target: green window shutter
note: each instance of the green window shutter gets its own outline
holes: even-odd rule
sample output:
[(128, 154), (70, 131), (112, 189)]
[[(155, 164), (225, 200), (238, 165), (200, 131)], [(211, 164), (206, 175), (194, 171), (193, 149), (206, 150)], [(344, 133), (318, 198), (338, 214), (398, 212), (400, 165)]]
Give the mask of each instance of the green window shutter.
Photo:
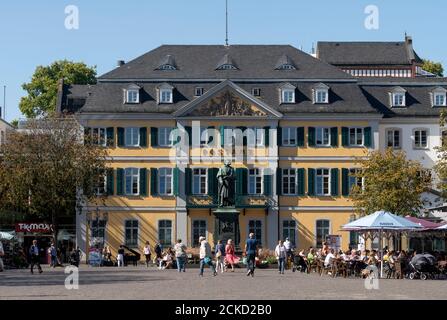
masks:
[(109, 168), (108, 170), (107, 168), (107, 195), (112, 196), (114, 195), (114, 170)]
[(315, 196), (315, 169), (308, 169), (308, 195), (311, 196)]
[(113, 148), (115, 145), (115, 132), (114, 127), (110, 127), (106, 129), (107, 142), (107, 146)]
[(118, 169), (117, 170), (117, 195), (124, 195), (124, 169), (120, 168)]
[(221, 126), (220, 129), (220, 135), (221, 147), (224, 147), (225, 145), (225, 126)]
[(150, 128), (151, 134), (151, 146), (153, 147), (157, 147), (158, 145), (158, 128), (154, 127), (152, 127)]
[(236, 179), (237, 177), (236, 186), (236, 196), (245, 195), (247, 194), (247, 176), (248, 170), (245, 168), (237, 168), (236, 171)]
[(147, 147), (147, 128), (145, 127), (141, 127), (140, 130), (140, 147), (144, 148)]
[(342, 146), (346, 147), (349, 146), (349, 128), (345, 127), (343, 127), (342, 130)]
[(372, 146), (372, 131), (371, 127), (368, 127), (364, 128), (364, 146), (368, 148), (371, 148)]
[(282, 146), (282, 129), (283, 128), (279, 127), (277, 129), (277, 145), (278, 147)]
[(219, 169), (215, 168), (208, 168), (208, 173), (207, 171), (208, 177), (208, 194), (212, 197), (213, 201), (213, 203), (216, 203), (217, 199), (218, 191), (217, 174)]
[(264, 191), (264, 195), (266, 196), (271, 196), (272, 194), (272, 176), (269, 169), (267, 169), (267, 174), (266, 172), (263, 176)]
[[(192, 127), (188, 126), (187, 127), (186, 125), (185, 130), (187, 133), (189, 144), (189, 146), (192, 146), (193, 138), (192, 131)], [(200, 137), (199, 140), (198, 144), (200, 145)]]
[(297, 175), (298, 187), (297, 192), (298, 190), (298, 196), (304, 196), (305, 194), (305, 169), (301, 169), (303, 168), (297, 170)]
[(331, 146), (334, 147), (338, 147), (338, 129), (337, 127), (333, 127), (332, 129), (331, 127)]
[(303, 127), (298, 127), (297, 130), (297, 146), (300, 147), (304, 147), (305, 145), (305, 141), (304, 143), (305, 137), (305, 128)]
[(120, 147), (124, 147), (125, 145), (125, 139), (124, 137), (125, 133), (125, 129), (123, 128), (117, 128), (118, 136), (118, 146)]
[(87, 127), (84, 127), (84, 145), (88, 145), (91, 144), (91, 128)]
[(177, 167), (173, 169), (173, 194), (176, 196), (180, 195), (179, 194), (179, 175), (180, 171)]
[(248, 193), (248, 169), (244, 168), (242, 168), (242, 195), (247, 195)]
[(268, 147), (270, 144), (270, 127), (264, 127), (264, 143), (265, 147)]
[[(192, 194), (192, 169), (190, 168), (185, 168), (185, 192), (187, 196)], [(208, 176), (208, 183), (210, 182)]]
[(152, 196), (156, 196), (158, 192), (157, 183), (158, 185), (158, 169), (154, 168), (151, 168), (150, 171), (150, 188), (151, 188), (150, 192)]
[(276, 191), (278, 196), (282, 195), (282, 176), (282, 170), (281, 168), (277, 168), (276, 177)]
[(333, 169), (331, 169), (331, 195), (334, 196), (338, 196), (339, 194), (339, 169), (335, 168)]
[(140, 188), (140, 195), (143, 196), (147, 196), (147, 169), (145, 168), (141, 168), (139, 173), (140, 175), (140, 182), (139, 180)]
[(309, 127), (308, 130), (308, 143), (309, 147), (315, 147), (316, 145), (316, 141), (315, 137), (316, 133), (316, 129), (313, 127)]
[(349, 187), (349, 170), (345, 168), (343, 168), (342, 171), (342, 195), (346, 197), (349, 196), (350, 192)]

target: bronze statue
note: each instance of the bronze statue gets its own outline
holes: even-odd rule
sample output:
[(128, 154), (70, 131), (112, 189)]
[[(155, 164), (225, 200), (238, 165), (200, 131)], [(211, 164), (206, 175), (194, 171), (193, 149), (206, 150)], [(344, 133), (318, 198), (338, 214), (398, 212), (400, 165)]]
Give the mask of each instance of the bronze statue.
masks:
[(220, 168), (218, 172), (217, 177), (219, 183), (218, 194), (218, 203), (219, 207), (225, 207), (234, 206), (235, 202), (234, 201), (234, 185), (235, 177), (234, 170), (231, 166), (231, 162), (226, 159), (224, 167)]

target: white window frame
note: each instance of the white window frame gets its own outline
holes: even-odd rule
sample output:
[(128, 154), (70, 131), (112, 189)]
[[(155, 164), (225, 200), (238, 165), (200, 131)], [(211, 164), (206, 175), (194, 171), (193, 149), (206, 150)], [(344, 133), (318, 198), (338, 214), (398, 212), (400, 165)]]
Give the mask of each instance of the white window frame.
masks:
[[(327, 127), (316, 127), (315, 130), (315, 143), (317, 147), (327, 147), (331, 146), (331, 128)], [(318, 136), (320, 133), (324, 141), (324, 131), (327, 131), (327, 143), (318, 143)]]
[[(404, 92), (393, 92), (392, 95), (392, 106), (395, 107), (405, 107), (406, 105), (406, 93)], [(398, 97), (403, 97), (402, 98), (401, 102), (400, 100), (401, 99), (397, 100)], [(399, 103), (400, 101), (401, 103)]]
[[(331, 196), (331, 170), (327, 168), (317, 168), (315, 174), (315, 192), (317, 196)], [(322, 188), (321, 192), (319, 192), (318, 187), (318, 180), (322, 178), (321, 184)], [(327, 190), (326, 194), (324, 191), (325, 187), (325, 180), (327, 177)], [(324, 174), (318, 174), (320, 170)], [(327, 173), (324, 172), (327, 170)]]
[[(263, 184), (263, 170), (259, 168), (250, 168), (248, 169), (247, 180), (247, 193), (250, 195), (262, 195), (264, 191)], [(253, 183), (254, 190), (251, 190), (251, 185), (252, 187), (251, 181), (253, 181), (254, 185)], [(259, 187), (260, 192), (256, 192), (258, 191), (258, 187)], [(261, 184), (258, 186), (258, 183)]]
[[(208, 169), (206, 168), (192, 168), (192, 193), (195, 195), (206, 195), (208, 192)], [(199, 190), (196, 190), (196, 179), (198, 179), (199, 183)], [(202, 190), (202, 183), (204, 183), (204, 189), (202, 193)], [(194, 172), (197, 170), (199, 173)]]
[[(299, 193), (298, 192), (297, 169), (293, 168), (288, 168), (290, 169), (282, 169), (282, 173), (281, 177), (282, 181), (281, 185), (282, 191), (282, 195), (287, 196), (295, 196)], [(295, 191), (291, 193), (291, 187), (293, 184)], [(296, 183), (291, 183), (292, 178), (293, 180), (294, 178), (295, 182)], [(285, 183), (287, 180), (287, 184), (288, 188), (286, 188)], [(294, 173), (290, 173), (293, 169)]]
[[(282, 146), (291, 147), (297, 146), (298, 141), (297, 140), (297, 129), (294, 127), (283, 127), (282, 130)], [(292, 138), (293, 139), (296, 141), (293, 143), (291, 143)]]
[[(138, 168), (125, 168), (124, 171), (124, 190), (126, 195), (129, 196), (138, 196), (140, 193), (140, 169)], [(130, 192), (128, 192), (128, 177), (130, 177), (130, 181), (131, 185), (130, 188)], [(137, 192), (134, 192), (134, 183), (136, 183), (137, 188)]]
[[(445, 92), (435, 91), (433, 93), (433, 106), (438, 107), (443, 107), (447, 106), (447, 95)], [(442, 97), (442, 104), (439, 100), (438, 102), (438, 97)]]
[(353, 174), (357, 174), (357, 173), (362, 170), (359, 168), (350, 168), (349, 170), (348, 183), (349, 191), (351, 191), (353, 186), (356, 185), (360, 187), (363, 190), (365, 186), (365, 179), (364, 177), (360, 178), (360, 180), (359, 182), (359, 178), (352, 176)]
[[(316, 89), (315, 92), (315, 97), (314, 97), (316, 105), (317, 104), (327, 104), (329, 101), (329, 97), (328, 90), (326, 89)], [(324, 99), (320, 99), (323, 98), (324, 97)], [(323, 94), (324, 96), (322, 96)]]
[(261, 95), (261, 88), (252, 88), (252, 95), (256, 97), (260, 97)]
[[(134, 127), (129, 127), (125, 128), (125, 146), (128, 147), (139, 147), (140, 145), (140, 128)], [(136, 142), (137, 143), (133, 143), (135, 139), (135, 136), (139, 137), (138, 138)]]
[(197, 97), (199, 97), (203, 95), (204, 93), (204, 88), (202, 87), (196, 87), (194, 92), (194, 96)]
[[(265, 241), (264, 240), (265, 233), (264, 224), (265, 220), (261, 219), (251, 218), (249, 218), (247, 222), (247, 234), (256, 230), (250, 230), (250, 222), (252, 222), (253, 221), (255, 225), (255, 229), (258, 229), (261, 231), (261, 239), (257, 238), (256, 236), (256, 232), (254, 232), (255, 234), (255, 238), (257, 241), (258, 245), (263, 246)], [(261, 225), (260, 228), (259, 228), (256, 226), (256, 222), (260, 222)]]
[(171, 147), (174, 145), (174, 141), (170, 140), (171, 134), (174, 129), (175, 131), (175, 128), (169, 127), (161, 127), (159, 128), (158, 129), (158, 146), (163, 147)]
[[(159, 90), (159, 100), (160, 104), (172, 104), (173, 102), (173, 91), (172, 89), (168, 89), (162, 88), (160, 89)], [(169, 99), (167, 99), (165, 98), (169, 97)], [(166, 96), (167, 95), (169, 96)]]
[[(266, 144), (264, 143), (265, 137), (265, 130), (264, 128), (256, 127), (251, 127), (246, 130), (247, 140), (247, 145), (249, 146), (253, 146), (262, 147)], [(254, 139), (255, 141), (252, 140)]]
[[(157, 178), (158, 183), (157, 190), (158, 190), (160, 195), (167, 196), (172, 196), (174, 191), (173, 188), (173, 169), (171, 168), (160, 168), (158, 171), (158, 180)], [(164, 180), (165, 190), (162, 190), (161, 183), (162, 180)], [(170, 192), (168, 192), (170, 187)]]
[[(197, 218), (191, 220), (191, 247), (198, 247), (201, 245), (198, 243), (198, 239), (194, 239), (194, 230), (195, 228), (194, 223), (197, 222), (205, 222), (205, 232), (206, 233), (202, 234), (199, 232), (199, 237), (202, 236), (204, 236), (207, 240), (208, 238), (208, 223), (207, 219), (203, 219)], [(199, 227), (199, 231), (201, 228), (199, 225)]]
[[(348, 134), (349, 146), (354, 147), (363, 147), (364, 145), (364, 128), (360, 127), (349, 127), (348, 130)], [(354, 130), (354, 138), (355, 142), (353, 145), (351, 142), (351, 131)], [(361, 138), (361, 142), (360, 144), (358, 143), (359, 139), (360, 138)]]
[[(157, 221), (157, 240), (161, 243), (163, 247), (166, 247), (174, 245), (174, 224), (173, 220), (169, 219), (161, 219)], [(160, 230), (163, 229), (167, 229), (170, 228), (170, 235), (171, 243), (162, 243), (160, 237)], [(163, 221), (169, 221), (171, 225), (170, 227), (160, 227), (160, 223)], [(165, 235), (168, 234), (165, 230)]]
[[(413, 149), (424, 150), (428, 149), (429, 147), (429, 129), (425, 128), (417, 128), (413, 129)], [(422, 132), (425, 132), (425, 137), (426, 145), (424, 146), (421, 144), (422, 140)], [(419, 144), (418, 146), (417, 140), (417, 136), (418, 132), (420, 135), (419, 140)]]
[[(291, 89), (287, 88), (288, 89), (281, 89), (281, 103), (286, 104), (294, 104), (295, 102), (295, 89)], [(288, 98), (290, 99), (285, 99)]]
[(127, 89), (126, 92), (126, 103), (129, 104), (138, 104), (140, 101), (140, 95), (139, 90), (135, 89)]
[[(125, 220), (124, 221), (124, 241), (123, 241), (126, 246), (133, 248), (137, 248), (139, 247), (140, 227), (140, 221), (137, 219), (127, 219)], [(135, 227), (132, 225), (130, 228), (131, 232), (131, 236), (132, 240), (136, 240), (136, 243), (128, 243), (126, 237), (127, 226), (126, 226), (128, 222), (131, 222), (133, 224), (133, 222), (136, 222), (137, 223), (137, 227)], [(133, 232), (136, 228), (137, 234), (136, 239), (133, 239)]]
[[(402, 149), (402, 129), (398, 128), (387, 128), (385, 131), (385, 144), (386, 148), (398, 149)], [(389, 146), (388, 142), (390, 141), (388, 139), (390, 132), (394, 133), (392, 138), (393, 140), (392, 146)], [(395, 144), (396, 140), (395, 139), (395, 132), (398, 132), (399, 134), (399, 144), (397, 147)]]
[[(102, 186), (98, 183), (102, 181), (97, 181), (97, 184), (95, 184), (94, 189), (94, 194), (97, 196), (102, 196), (106, 194), (107, 192), (107, 175), (104, 171), (104, 174), (99, 178), (103, 180)], [(101, 192), (101, 189), (103, 189), (103, 192)]]
[[(330, 235), (331, 233), (331, 220), (326, 218), (321, 218), (316, 220), (315, 221), (315, 247), (318, 247), (318, 236), (317, 238), (318, 232), (318, 222), (321, 221), (327, 221), (329, 224), (330, 225), (326, 228), (325, 226), (324, 229), (328, 229), (328, 231), (327, 235)], [(324, 237), (322, 240), (321, 246), (322, 244), (322, 243), (326, 241), (326, 240)], [(324, 228), (319, 228), (322, 229)]]
[[(281, 220), (281, 239), (284, 241), (286, 237), (284, 230), (286, 229), (289, 230), (289, 234), (288, 236), (289, 240), (293, 243), (295, 248), (299, 247), (298, 246), (298, 222), (296, 219), (290, 218), (285, 218)], [(294, 230), (295, 235), (292, 240), (292, 238), (290, 235), (290, 230), (292, 230), (292, 227), (288, 226), (289, 227), (284, 227), (284, 223), (287, 222), (290, 224), (290, 222), (294, 222), (295, 224)]]
[[(107, 145), (107, 128), (103, 127), (91, 127), (90, 130), (90, 134), (92, 141), (93, 144), (96, 145), (104, 147), (108, 146)], [(95, 130), (97, 134), (96, 139), (95, 137)]]

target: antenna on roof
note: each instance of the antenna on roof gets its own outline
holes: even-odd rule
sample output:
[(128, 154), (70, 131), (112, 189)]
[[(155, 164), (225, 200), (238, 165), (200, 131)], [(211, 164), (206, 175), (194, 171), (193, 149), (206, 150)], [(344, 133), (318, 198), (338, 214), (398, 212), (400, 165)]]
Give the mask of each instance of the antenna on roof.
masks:
[(225, 45), (228, 46), (229, 46), (228, 35), (228, 0), (226, 0), (226, 34)]

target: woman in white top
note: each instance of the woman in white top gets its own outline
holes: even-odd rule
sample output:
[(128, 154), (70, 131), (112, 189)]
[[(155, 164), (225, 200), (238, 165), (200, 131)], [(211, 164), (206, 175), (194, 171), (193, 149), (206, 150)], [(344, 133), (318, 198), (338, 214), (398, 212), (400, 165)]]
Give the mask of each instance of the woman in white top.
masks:
[(147, 241), (143, 250), (143, 252), (146, 258), (146, 266), (149, 267), (149, 264), (151, 260), (151, 249), (149, 241)]
[(287, 250), (282, 241), (280, 239), (276, 247), (275, 251), (276, 259), (278, 260), (278, 264), (279, 274), (284, 274), (285, 266), (285, 262), (287, 258)]

